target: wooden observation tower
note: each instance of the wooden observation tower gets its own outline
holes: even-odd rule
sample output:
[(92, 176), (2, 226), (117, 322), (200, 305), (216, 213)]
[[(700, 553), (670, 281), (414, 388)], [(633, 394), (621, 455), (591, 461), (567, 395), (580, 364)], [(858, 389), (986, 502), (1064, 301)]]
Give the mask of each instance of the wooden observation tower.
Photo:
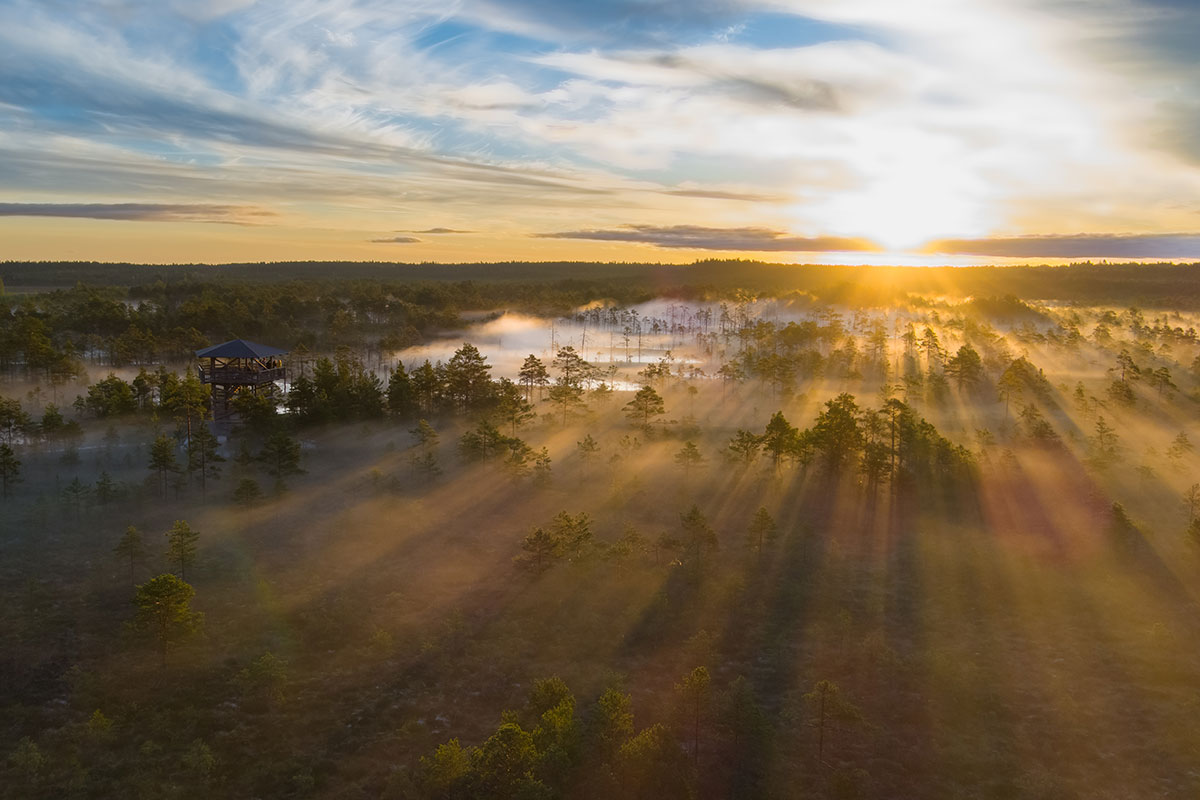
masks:
[(281, 358), (287, 351), (241, 339), (237, 339), (196, 351), (196, 356), (200, 363), (198, 371), (200, 382), (212, 386), (212, 407), (215, 418), (227, 417), (232, 413), (231, 403), (238, 394), (268, 394), (276, 392), (275, 381), (286, 379), (286, 369)]

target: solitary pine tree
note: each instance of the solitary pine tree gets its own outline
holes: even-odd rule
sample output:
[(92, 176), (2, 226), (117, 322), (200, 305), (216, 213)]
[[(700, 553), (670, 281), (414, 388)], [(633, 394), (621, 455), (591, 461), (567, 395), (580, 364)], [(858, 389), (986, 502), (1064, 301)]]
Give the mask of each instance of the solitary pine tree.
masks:
[(648, 426), (651, 418), (665, 414), (664, 401), (657, 391), (650, 385), (645, 385), (639, 389), (633, 398), (626, 404), (625, 409), (626, 416), (631, 420), (639, 422), (644, 426)]
[(195, 633), (203, 622), (203, 616), (191, 609), (190, 603), (195, 593), (193, 587), (173, 574), (167, 573), (158, 576), (137, 587), (134, 599), (136, 610), (133, 626), (137, 630), (143, 631), (153, 636), (161, 654), (161, 665), (166, 668), (169, 647)]

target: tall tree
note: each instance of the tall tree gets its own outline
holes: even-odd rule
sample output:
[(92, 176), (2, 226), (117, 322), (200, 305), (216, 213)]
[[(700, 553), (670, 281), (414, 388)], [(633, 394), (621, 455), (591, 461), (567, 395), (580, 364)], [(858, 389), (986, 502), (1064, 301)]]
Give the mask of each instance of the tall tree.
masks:
[(475, 346), (465, 342), (454, 354), (445, 367), (445, 380), (446, 392), (451, 402), (463, 411), (479, 407), (487, 398), (491, 385), (489, 375), (491, 368), (486, 359)]
[(629, 419), (639, 422), (644, 426), (649, 426), (650, 418), (665, 414), (665, 407), (663, 399), (651, 385), (643, 385), (635, 394), (633, 398), (625, 405), (625, 414)]
[(824, 754), (827, 739), (831, 733), (847, 725), (862, 722), (862, 715), (858, 708), (845, 698), (837, 684), (823, 679), (815, 684), (810, 692), (803, 695), (803, 699), (811, 712), (810, 725), (817, 729), (818, 737), (817, 759), (824, 764)]
[(590, 377), (592, 368), (590, 364), (578, 354), (572, 346), (568, 345), (559, 349), (557, 354), (553, 361), (553, 365), (560, 373), (560, 381), (571, 386), (579, 387)]
[(703, 720), (707, 714), (711, 688), (711, 680), (707, 667), (697, 666), (674, 687), (681, 697), (689, 723), (693, 763), (698, 769), (701, 726)]
[(734, 462), (744, 465), (749, 465), (757, 458), (762, 444), (762, 438), (745, 429), (738, 429), (727, 445), (727, 457)]
[(600, 451), (600, 446), (589, 433), (584, 439), (577, 442), (576, 448), (580, 461), (580, 481), (582, 482), (586, 476), (590, 463), (597, 457)]
[(577, 384), (570, 383), (560, 378), (550, 389), (548, 398), (552, 405), (556, 406), (562, 414), (562, 423), (566, 426), (569, 415), (585, 412), (587, 407), (583, 399), (583, 389)]
[(24, 412), (19, 400), (0, 397), (0, 443), (8, 445), (16, 443), (26, 432), (30, 428), (31, 420), (28, 414)]
[(704, 457), (694, 442), (688, 440), (681, 449), (675, 454), (674, 459), (675, 463), (683, 470), (685, 482), (689, 477), (691, 470), (702, 465), (705, 461)]
[(982, 381), (984, 374), (982, 359), (977, 351), (968, 344), (963, 344), (954, 355), (946, 362), (945, 371), (948, 376), (954, 379), (960, 391), (965, 390), (972, 390), (978, 387)]
[(777, 533), (777, 527), (773, 518), (765, 507), (760, 507), (752, 517), (748, 529), (748, 543), (751, 549), (760, 554), (764, 551), (765, 545), (773, 541)]
[(20, 475), (22, 462), (17, 458), (14, 449), (7, 443), (0, 443), (0, 487), (2, 487), (2, 495), (5, 499), (9, 496), (10, 486), (21, 481)]
[(495, 411), (497, 415), (511, 426), (511, 435), (516, 436), (518, 426), (527, 421), (534, 418), (535, 414), (532, 406), (526, 398), (520, 388), (505, 376), (495, 387), (496, 399)]
[(1095, 433), (1091, 439), (1091, 460), (1098, 467), (1103, 469), (1115, 463), (1119, 457), (1120, 445), (1119, 437), (1114, 428), (1107, 424), (1103, 416), (1098, 416), (1095, 425)]
[(167, 573), (158, 576), (137, 587), (134, 598), (136, 610), (134, 628), (148, 633), (153, 636), (159, 648), (162, 667), (166, 667), (169, 647), (195, 633), (203, 623), (203, 616), (192, 610), (190, 604), (195, 592), (193, 587), (173, 574)]
[(179, 564), (181, 578), (186, 581), (186, 569), (195, 562), (198, 552), (198, 543), (199, 535), (186, 521), (176, 520), (166, 535), (168, 542), (168, 549), (167, 554), (168, 560)]
[(160, 482), (162, 497), (166, 497), (169, 476), (180, 472), (180, 467), (176, 455), (176, 442), (172, 436), (165, 434), (159, 434), (150, 446), (150, 460), (148, 466), (150, 470), (157, 472)]
[(540, 390), (550, 384), (549, 373), (542, 361), (530, 353), (523, 363), (518, 374), (520, 384), (524, 387), (526, 400), (532, 401), (532, 390), (536, 387)]
[(859, 425), (859, 410), (853, 396), (847, 393), (843, 393), (826, 402), (824, 411), (819, 415), (810, 432), (812, 442), (816, 449), (824, 455), (826, 465), (830, 472), (836, 472), (857, 453), (862, 444), (863, 435)]
[(685, 545), (698, 570), (703, 568), (705, 554), (718, 548), (718, 540), (706, 517), (700, 510), (697, 505), (692, 505), (688, 511), (680, 514), (680, 523), (684, 533), (684, 539)]
[(429, 414), (437, 410), (442, 402), (443, 390), (443, 380), (437, 368), (426, 359), (423, 364), (411, 373), (411, 381), (418, 408), (422, 413)]
[(787, 421), (781, 411), (777, 411), (769, 421), (759, 441), (764, 450), (771, 456), (774, 465), (777, 469), (784, 458), (796, 455), (800, 446), (801, 436), (799, 431)]
[(285, 482), (288, 477), (304, 474), (305, 470), (300, 467), (301, 447), (299, 442), (282, 430), (277, 430), (267, 438), (257, 459), (264, 467), (268, 474), (276, 479), (276, 490), (280, 491), (285, 488)]
[(200, 424), (195, 428), (188, 446), (188, 462), (190, 470), (199, 475), (203, 494), (206, 496), (207, 480), (219, 478), (221, 469), (219, 465), (226, 460), (218, 451), (219, 441), (206, 424)]
[(123, 559), (127, 559), (129, 564), (131, 587), (136, 587), (135, 572), (137, 565), (147, 556), (147, 551), (142, 534), (135, 526), (129, 525), (113, 552)]
[(389, 379), (387, 389), (387, 400), (389, 412), (398, 419), (408, 419), (416, 412), (417, 402), (412, 381), (405, 369), (403, 363), (398, 361)]
[(210, 394), (208, 387), (201, 383), (195, 373), (188, 371), (183, 379), (174, 383), (164, 398), (163, 405), (175, 418), (186, 432), (185, 439), (186, 448), (190, 451), (193, 432), (198, 423), (207, 418)]

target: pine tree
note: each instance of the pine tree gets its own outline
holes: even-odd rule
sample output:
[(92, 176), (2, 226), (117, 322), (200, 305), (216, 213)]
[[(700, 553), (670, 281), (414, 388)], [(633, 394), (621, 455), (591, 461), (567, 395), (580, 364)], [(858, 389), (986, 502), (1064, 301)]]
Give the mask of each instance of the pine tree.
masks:
[(445, 383), (447, 396), (460, 410), (468, 410), (478, 407), (486, 399), (491, 387), (489, 375), (491, 368), (486, 359), (473, 344), (464, 343), (454, 354), (445, 367)]
[(662, 398), (656, 390), (650, 385), (645, 385), (639, 389), (625, 407), (626, 416), (631, 420), (639, 422), (644, 426), (648, 426), (651, 417), (659, 416), (665, 413), (665, 406)]
[(681, 450), (676, 453), (674, 458), (675, 463), (683, 469), (685, 482), (687, 480), (692, 469), (703, 464), (705, 460), (695, 443), (691, 441), (687, 441)]
[(523, 363), (518, 374), (519, 380), (525, 391), (526, 401), (532, 401), (532, 390), (536, 387), (540, 390), (550, 383), (548, 371), (543, 363), (535, 355), (529, 354)]
[(135, 570), (138, 563), (147, 556), (147, 551), (142, 534), (137, 528), (131, 525), (127, 529), (114, 549), (114, 553), (129, 561), (131, 587), (135, 586)]
[(551, 403), (559, 408), (562, 414), (563, 425), (566, 425), (569, 415), (586, 411), (587, 407), (583, 400), (583, 390), (580, 386), (567, 382), (563, 379), (559, 379), (550, 389), (548, 398)]
[(777, 533), (777, 525), (765, 507), (760, 507), (752, 517), (748, 530), (748, 544), (755, 552), (761, 554), (764, 550), (765, 545), (773, 541)]
[(167, 556), (169, 561), (178, 562), (180, 567), (180, 577), (186, 581), (186, 568), (193, 564), (198, 554), (198, 532), (194, 531), (187, 522), (178, 519), (166, 534), (168, 541), (168, 549)]
[(219, 443), (216, 436), (210, 430), (206, 424), (200, 424), (195, 429), (188, 447), (188, 461), (190, 470), (199, 474), (203, 494), (206, 496), (207, 480), (219, 478), (221, 469), (219, 465), (226, 459), (218, 453)]
[(387, 400), (389, 412), (395, 417), (402, 420), (410, 418), (416, 411), (416, 398), (411, 380), (402, 362), (397, 362), (396, 368), (391, 375), (387, 387)]
[(94, 491), (97, 501), (102, 505), (106, 505), (116, 497), (117, 491), (116, 485), (109, 474), (106, 470), (102, 470), (96, 482)]
[(717, 550), (718, 544), (717, 536), (709, 524), (707, 519), (697, 505), (693, 505), (687, 512), (680, 514), (680, 520), (685, 536), (685, 544), (687, 549), (698, 569), (703, 567), (704, 555), (708, 552)]
[(134, 599), (136, 610), (134, 628), (148, 633), (154, 637), (160, 650), (162, 667), (166, 667), (168, 650), (171, 645), (193, 634), (202, 624), (204, 616), (191, 610), (190, 603), (195, 593), (193, 587), (173, 574), (167, 573), (156, 577), (137, 587)]
[(17, 458), (14, 449), (7, 443), (0, 443), (0, 487), (2, 487), (2, 496), (6, 499), (9, 495), (10, 485), (20, 482), (22, 479), (20, 475), (22, 462)]
[(535, 416), (532, 405), (527, 401), (519, 387), (507, 378), (502, 378), (496, 387), (496, 399), (495, 414), (511, 426), (511, 435), (515, 437), (519, 426)]
[(262, 450), (257, 457), (258, 461), (263, 464), (267, 473), (276, 479), (276, 491), (283, 491), (286, 479), (294, 475), (304, 474), (305, 470), (300, 467), (301, 453), (300, 443), (284, 431), (278, 430), (270, 435), (265, 442)]
[(155, 439), (150, 448), (150, 460), (147, 468), (157, 472), (160, 482), (162, 495), (165, 499), (169, 475), (180, 472), (180, 468), (176, 455), (176, 444), (174, 438), (166, 434), (160, 434)]

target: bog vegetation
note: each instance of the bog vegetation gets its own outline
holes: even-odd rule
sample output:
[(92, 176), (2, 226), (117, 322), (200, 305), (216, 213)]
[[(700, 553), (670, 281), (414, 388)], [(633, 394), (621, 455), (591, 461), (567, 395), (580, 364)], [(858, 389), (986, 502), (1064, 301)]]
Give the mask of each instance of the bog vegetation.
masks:
[[(0, 795), (15, 797), (545, 798), (1190, 796), (1200, 791), (1199, 460), (1200, 366), (1195, 268), (1114, 266), (918, 274), (827, 268), (784, 276), (765, 265), (729, 264), (676, 272), (669, 291), (604, 264), (583, 280), (512, 265), (470, 281), (406, 280), (391, 274), (304, 281), (305, 265), (213, 275), (200, 268), (138, 283), (147, 267), (96, 267), (111, 284), (48, 289), (57, 276), (89, 277), (87, 265), (49, 265), (35, 288), (27, 265), (3, 265), (10, 291), (0, 298)], [(215, 410), (194, 368), (193, 350), (237, 336), (289, 349), (287, 384)]]

